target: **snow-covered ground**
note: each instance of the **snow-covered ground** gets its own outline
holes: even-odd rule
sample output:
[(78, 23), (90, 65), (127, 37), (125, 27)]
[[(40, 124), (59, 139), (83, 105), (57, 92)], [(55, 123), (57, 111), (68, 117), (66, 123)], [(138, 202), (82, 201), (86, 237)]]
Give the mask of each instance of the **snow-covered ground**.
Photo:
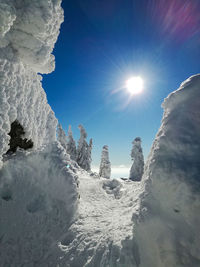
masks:
[(71, 226), (68, 233), (63, 239), (61, 247), (65, 253), (59, 266), (81, 267), (86, 266), (119, 266), (123, 266), (120, 257), (120, 250), (122, 249), (124, 240), (128, 241), (132, 239), (133, 233), (132, 215), (138, 211), (139, 207), (139, 195), (142, 189), (142, 183), (126, 181), (119, 179), (115, 180), (111, 180), (88, 175), (85, 171), (78, 172), (80, 184), (80, 201), (78, 210), (79, 214), (78, 220)]

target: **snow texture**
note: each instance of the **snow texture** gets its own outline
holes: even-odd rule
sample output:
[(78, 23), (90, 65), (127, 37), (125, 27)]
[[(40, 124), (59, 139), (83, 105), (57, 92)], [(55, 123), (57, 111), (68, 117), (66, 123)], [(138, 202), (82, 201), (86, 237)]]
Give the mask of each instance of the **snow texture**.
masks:
[(69, 154), (71, 159), (75, 161), (76, 161), (77, 157), (76, 144), (74, 139), (73, 136), (71, 128), (71, 125), (69, 125), (67, 140), (67, 153)]
[(61, 0), (8, 0), (0, 0), (0, 39), (1, 57), (10, 61), (20, 61), (30, 69), (31, 69), (35, 72), (46, 73), (52, 72), (55, 66), (54, 57), (52, 54), (53, 49), (59, 33), (60, 25), (63, 20), (63, 11), (60, 6)]
[(142, 187), (142, 183), (136, 183), (128, 181), (106, 179), (93, 176), (82, 170), (78, 174), (80, 181), (80, 192), (79, 215), (77, 221), (72, 224), (67, 234), (62, 240), (60, 244), (60, 248), (62, 252), (61, 259), (58, 266), (63, 267), (130, 267), (134, 266), (131, 262), (135, 262), (134, 257), (134, 246), (132, 243), (133, 227), (132, 218), (132, 214), (137, 212), (139, 208), (139, 194), (141, 194)]
[(62, 127), (60, 123), (58, 124), (57, 133), (57, 139), (61, 145), (62, 145), (65, 150), (67, 150), (67, 137), (64, 130), (63, 131)]
[(89, 146), (86, 140), (87, 136), (87, 134), (83, 126), (81, 125), (79, 125), (80, 133), (80, 138), (78, 142), (77, 153), (77, 162), (79, 166), (83, 169), (87, 171), (90, 171), (91, 169), (91, 156), (92, 144), (92, 139)]
[(25, 131), (25, 138), (33, 140), (33, 148), (36, 149), (45, 144), (56, 141), (56, 129), (57, 121), (53, 112), (47, 102), (46, 95), (41, 85), (41, 76), (36, 72), (46, 73), (51, 72), (54, 68), (54, 58), (51, 54), (59, 32), (60, 25), (63, 20), (63, 12), (61, 8), (59, 0), (43, 0), (39, 1), (35, 0), (0, 0), (0, 141), (0, 169), (2, 165), (2, 156), (8, 151), (10, 138), (8, 134), (12, 123), (16, 120), (21, 124)]
[(100, 176), (106, 178), (110, 178), (111, 174), (111, 164), (109, 160), (109, 156), (108, 147), (107, 145), (104, 145), (102, 150), (101, 161), (100, 165), (99, 174)]
[(131, 157), (133, 161), (132, 167), (131, 167), (129, 179), (130, 179), (134, 181), (140, 181), (142, 177), (144, 170), (144, 159), (141, 144), (141, 139), (142, 138), (138, 137), (134, 139), (132, 143), (133, 145), (133, 147), (131, 153)]
[(199, 212), (200, 204), (200, 75), (196, 75), (183, 82), (179, 89), (168, 96), (163, 103), (164, 113), (161, 126), (155, 140), (146, 166), (144, 176), (146, 180), (146, 191), (142, 197), (140, 216), (137, 218), (138, 224), (136, 228), (136, 238), (139, 249), (140, 261), (140, 267), (153, 267), (157, 266), (161, 267), (196, 267), (200, 266), (200, 216)]
[(74, 218), (77, 208), (77, 201), (78, 197), (77, 188), (77, 178), (72, 169), (66, 167), (69, 162), (64, 149), (58, 143), (54, 143), (34, 152), (27, 152), (19, 151), (8, 160), (0, 171), (0, 241), (1, 245), (0, 254), (0, 266), (55, 266), (59, 260), (60, 252), (58, 248), (58, 243), (66, 233), (69, 226)]

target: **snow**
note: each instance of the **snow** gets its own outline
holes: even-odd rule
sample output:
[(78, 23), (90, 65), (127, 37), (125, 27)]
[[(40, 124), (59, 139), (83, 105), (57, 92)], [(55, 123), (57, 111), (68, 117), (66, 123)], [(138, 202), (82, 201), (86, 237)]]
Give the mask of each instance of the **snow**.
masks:
[(52, 72), (55, 66), (54, 59), (52, 52), (59, 33), (60, 25), (63, 20), (63, 11), (60, 5), (62, 0), (48, 0), (50, 1), (43, 0), (37, 1), (39, 0), (0, 0), (0, 41), (1, 53), (4, 57), (4, 59), (21, 61), (35, 72), (46, 73)]
[(183, 82), (179, 89), (168, 96), (163, 103), (164, 113), (162, 124), (155, 139), (146, 167), (143, 179), (147, 179), (145, 193), (143, 193), (142, 198), (139, 217), (133, 220), (139, 224), (136, 226), (135, 239), (139, 247), (140, 261), (140, 267), (153, 266), (192, 267), (200, 266), (200, 218), (199, 214), (200, 202), (200, 181), (199, 177), (200, 171), (200, 95), (200, 75), (196, 75)]
[(109, 179), (111, 175), (111, 164), (109, 160), (109, 155), (108, 146), (106, 145), (104, 145), (102, 150), (100, 166), (99, 171), (99, 175), (102, 177), (107, 178)]
[(87, 134), (83, 126), (81, 125), (78, 126), (78, 127), (80, 131), (80, 137), (78, 141), (77, 154), (77, 162), (80, 167), (87, 171), (90, 171), (91, 169), (91, 157), (92, 143), (92, 139), (90, 139), (89, 146), (86, 140), (87, 136)]
[(71, 126), (70, 124), (68, 129), (67, 144), (67, 151), (70, 156), (71, 159), (75, 161), (76, 161), (77, 156), (76, 145), (75, 141), (73, 137)]
[(143, 153), (141, 145), (141, 139), (140, 137), (136, 137), (133, 141), (132, 143), (133, 145), (131, 153), (131, 157), (133, 161), (132, 167), (131, 167), (129, 179), (130, 179), (134, 181), (140, 181), (142, 177), (144, 170), (144, 160)]
[(21, 124), (25, 131), (25, 137), (32, 140), (34, 144), (34, 150), (45, 144), (56, 141), (56, 130), (57, 120), (51, 108), (47, 102), (46, 95), (41, 85), (42, 77), (36, 73), (47, 73), (54, 70), (54, 59), (51, 53), (58, 36), (60, 25), (63, 20), (63, 12), (60, 5), (61, 1), (57, 0), (43, 0), (39, 1), (26, 0), (25, 2), (21, 0), (0, 0), (0, 137), (1, 141), (0, 146), (0, 169), (2, 165), (2, 156), (7, 152), (10, 137), (8, 135), (10, 129), (11, 123), (16, 120)]
[(75, 217), (78, 203), (77, 182), (77, 177), (72, 168), (67, 168), (69, 161), (64, 149), (57, 143), (53, 143), (42, 148), (36, 152), (27, 152), (19, 151), (8, 160), (0, 171), (0, 237), (1, 242), (0, 257), (0, 266), (56, 266), (59, 259), (60, 252), (57, 245)]
[[(92, 173), (90, 174), (80, 169), (56, 140), (57, 119), (47, 102), (46, 95), (41, 85), (42, 77), (37, 73), (48, 73), (53, 71), (55, 63), (52, 51), (58, 36), (60, 25), (64, 19), (60, 0), (0, 0), (0, 163), (0, 266), (93, 267), (135, 267), (196, 267), (200, 266), (200, 217), (199, 213), (200, 203), (200, 101), (200, 75), (193, 76), (181, 84), (180, 88), (168, 96), (163, 103), (164, 113), (162, 124), (152, 147), (145, 169), (142, 181), (137, 183), (120, 179), (109, 180)], [(2, 160), (4, 155), (9, 148), (9, 132), (13, 121), (18, 121), (26, 133), (24, 137), (33, 141), (33, 149), (25, 151), (20, 150)], [(87, 135), (84, 128), (80, 126), (81, 134), (78, 151), (79, 164), (89, 170), (92, 142), (89, 148), (86, 139)], [(107, 159), (108, 174), (102, 176), (110, 177), (110, 163)]]
[[(64, 253), (59, 266), (68, 266), (72, 267), (79, 266), (121, 266), (123, 259), (123, 253), (127, 253), (121, 248), (131, 240), (133, 233), (132, 214), (136, 212), (139, 208), (139, 199), (138, 197), (142, 189), (142, 183), (136, 183), (128, 181), (124, 181), (119, 179), (109, 180), (105, 178), (101, 178), (96, 175), (90, 175), (83, 171), (79, 171), (78, 175), (80, 183), (80, 190), (79, 215), (78, 219), (70, 228), (68, 233), (59, 245)], [(133, 265), (122, 265), (124, 266), (131, 266)]]

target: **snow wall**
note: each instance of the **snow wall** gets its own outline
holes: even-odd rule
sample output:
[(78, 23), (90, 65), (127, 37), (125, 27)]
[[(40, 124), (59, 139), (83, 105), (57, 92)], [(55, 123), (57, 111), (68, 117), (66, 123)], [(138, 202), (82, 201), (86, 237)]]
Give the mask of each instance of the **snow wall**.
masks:
[(178, 90), (172, 93), (165, 99), (163, 104), (164, 112), (162, 123), (155, 140), (147, 162), (144, 177), (146, 179), (146, 188), (145, 192), (142, 196), (141, 206), (139, 216), (133, 216), (134, 225), (137, 220), (137, 225), (134, 227), (136, 236), (133, 243), (137, 245), (138, 252), (135, 261), (136, 266), (147, 267), (184, 267), (195, 267), (200, 266), (200, 165), (200, 75), (196, 75), (183, 82)]
[(0, 161), (3, 154), (7, 151), (10, 138), (8, 134), (12, 123), (16, 120), (22, 125), (25, 131), (25, 138), (32, 139), (35, 150), (44, 144), (50, 143), (56, 140), (56, 129), (57, 121), (53, 112), (47, 102), (46, 95), (41, 85), (41, 81), (42, 77), (36, 73), (49, 73), (53, 71), (55, 66), (54, 56), (51, 54), (58, 36), (60, 25), (63, 20), (63, 11), (60, 5), (62, 0), (4, 0), (0, 0), (0, 141)]
[[(74, 167), (65, 151), (56, 140), (56, 134), (57, 120), (51, 108), (47, 102), (46, 95), (41, 84), (42, 77), (37, 73), (49, 73), (54, 70), (54, 56), (51, 54), (58, 36), (61, 23), (63, 19), (63, 13), (60, 0), (0, 0), (0, 247), (0, 266), (56, 266), (59, 259), (60, 252), (58, 244), (76, 215), (78, 194), (77, 189), (77, 178)], [(33, 141), (33, 149), (25, 151), (21, 150), (7, 157), (5, 162), (1, 160), (9, 148), (11, 124), (17, 120), (25, 131), (25, 137)]]

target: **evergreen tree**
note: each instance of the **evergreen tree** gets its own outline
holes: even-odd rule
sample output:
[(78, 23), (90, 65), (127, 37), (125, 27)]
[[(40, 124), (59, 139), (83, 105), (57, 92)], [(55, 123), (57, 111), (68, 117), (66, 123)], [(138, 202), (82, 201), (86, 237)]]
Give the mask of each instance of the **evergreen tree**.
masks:
[(76, 144), (72, 134), (71, 125), (69, 125), (68, 133), (67, 142), (67, 152), (70, 156), (71, 159), (75, 161), (76, 161), (77, 157)]
[(86, 140), (87, 136), (87, 134), (83, 126), (81, 125), (79, 125), (80, 133), (80, 138), (78, 142), (77, 155), (77, 162), (80, 167), (87, 171), (90, 171), (91, 158), (92, 140), (90, 140), (90, 145), (88, 145)]
[(87, 168), (89, 172), (91, 169), (91, 164), (92, 160), (91, 155), (93, 144), (93, 142), (92, 137), (89, 142), (89, 144), (87, 150), (87, 157), (88, 161), (87, 159), (88, 164)]
[(66, 151), (67, 149), (67, 138), (65, 133), (63, 129), (62, 128), (61, 124), (58, 124), (57, 133), (57, 139), (60, 143), (65, 149)]
[(144, 160), (143, 153), (141, 145), (141, 139), (142, 138), (138, 137), (134, 139), (132, 143), (133, 145), (131, 153), (131, 157), (133, 161), (132, 167), (131, 167), (129, 179), (133, 180), (134, 181), (140, 181), (142, 177), (144, 170)]
[(100, 176), (106, 178), (110, 178), (111, 174), (111, 164), (109, 160), (109, 156), (108, 147), (109, 146), (105, 145), (103, 147), (101, 158), (101, 160), (99, 174)]

